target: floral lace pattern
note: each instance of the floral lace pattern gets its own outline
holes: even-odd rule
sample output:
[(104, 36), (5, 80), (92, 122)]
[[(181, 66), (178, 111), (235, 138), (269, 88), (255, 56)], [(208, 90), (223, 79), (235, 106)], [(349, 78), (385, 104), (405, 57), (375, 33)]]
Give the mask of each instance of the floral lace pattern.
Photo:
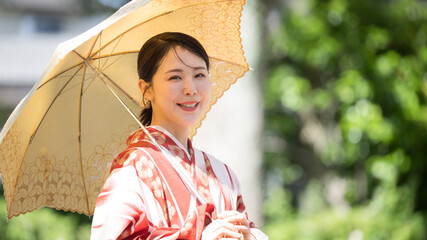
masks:
[[(91, 215), (95, 206), (96, 199), (105, 181), (108, 176), (110, 167), (115, 155), (126, 147), (125, 140), (129, 134), (136, 126), (130, 127), (129, 130), (120, 135), (112, 135), (111, 139), (106, 142), (104, 146), (96, 146), (93, 153), (86, 159), (82, 158), (83, 167), (78, 161), (74, 161), (66, 156), (64, 159), (57, 159), (57, 157), (48, 153), (45, 149), (42, 149), (39, 156), (30, 161), (22, 161), (24, 158), (23, 144), (21, 144), (21, 133), (13, 126), (4, 139), (0, 146), (0, 161), (1, 171), (4, 187), (9, 219), (14, 216), (46, 206), (52, 207), (58, 209), (68, 210)], [(16, 188), (12, 188), (15, 184)]]
[(25, 146), (22, 137), (23, 134), (16, 129), (19, 129), (19, 124), (20, 123), (16, 122), (8, 132), (1, 143), (0, 148), (0, 171), (2, 179), (8, 212), (8, 216), (10, 219), (10, 207), (12, 203), (13, 196), (14, 190), (13, 186), (15, 186), (16, 182), (18, 176), (11, 173), (19, 172), (20, 164), (20, 159), (22, 160), (24, 156), (25, 150)]

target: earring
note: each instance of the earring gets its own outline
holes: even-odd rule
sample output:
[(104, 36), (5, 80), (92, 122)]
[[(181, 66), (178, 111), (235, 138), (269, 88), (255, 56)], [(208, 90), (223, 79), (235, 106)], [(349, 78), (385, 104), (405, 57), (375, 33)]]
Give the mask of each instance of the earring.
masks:
[(141, 107), (145, 108), (149, 108), (151, 105), (151, 101), (150, 100), (146, 100), (148, 101), (146, 102), (144, 97), (143, 97), (140, 103)]
[(149, 87), (146, 87), (143, 93), (142, 98), (140, 104), (143, 108), (148, 108), (151, 106), (151, 102), (149, 99), (146, 103), (145, 98), (145, 94), (148, 88)]

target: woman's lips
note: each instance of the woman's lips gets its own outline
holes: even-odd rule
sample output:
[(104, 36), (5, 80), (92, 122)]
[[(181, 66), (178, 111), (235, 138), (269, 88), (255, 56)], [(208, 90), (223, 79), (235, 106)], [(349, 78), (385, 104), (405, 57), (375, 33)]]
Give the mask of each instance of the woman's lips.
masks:
[(183, 103), (177, 103), (177, 104), (182, 110), (187, 111), (189, 112), (194, 111), (196, 110), (199, 104), (199, 102), (187, 102)]

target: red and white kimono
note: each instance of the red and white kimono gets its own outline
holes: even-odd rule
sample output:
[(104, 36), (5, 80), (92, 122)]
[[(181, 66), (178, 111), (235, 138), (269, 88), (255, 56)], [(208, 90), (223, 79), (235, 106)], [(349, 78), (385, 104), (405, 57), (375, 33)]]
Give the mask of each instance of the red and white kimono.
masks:
[[(117, 156), (112, 164), (111, 173), (97, 199), (92, 225), (91, 239), (200, 239), (203, 229), (215, 218), (218, 213), (228, 210), (235, 210), (246, 214), (245, 206), (243, 202), (237, 177), (224, 163), (192, 147), (189, 140), (189, 153), (175, 137), (162, 128), (157, 126), (147, 128), (156, 141), (168, 150), (182, 165), (192, 180), (194, 185), (208, 203), (203, 205), (193, 196), (167, 159), (163, 155), (148, 139), (141, 129), (130, 135), (127, 141), (128, 148)], [(251, 224), (251, 238), (256, 239), (267, 239), (267, 236)]]

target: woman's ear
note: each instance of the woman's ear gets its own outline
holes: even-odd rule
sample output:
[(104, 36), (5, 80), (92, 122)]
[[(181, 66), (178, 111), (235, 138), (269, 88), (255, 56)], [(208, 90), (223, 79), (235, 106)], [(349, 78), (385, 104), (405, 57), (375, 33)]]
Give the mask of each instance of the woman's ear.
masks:
[(138, 84), (139, 87), (143, 98), (144, 98), (151, 101), (152, 99), (151, 89), (150, 84), (146, 82), (142, 79), (139, 79)]

